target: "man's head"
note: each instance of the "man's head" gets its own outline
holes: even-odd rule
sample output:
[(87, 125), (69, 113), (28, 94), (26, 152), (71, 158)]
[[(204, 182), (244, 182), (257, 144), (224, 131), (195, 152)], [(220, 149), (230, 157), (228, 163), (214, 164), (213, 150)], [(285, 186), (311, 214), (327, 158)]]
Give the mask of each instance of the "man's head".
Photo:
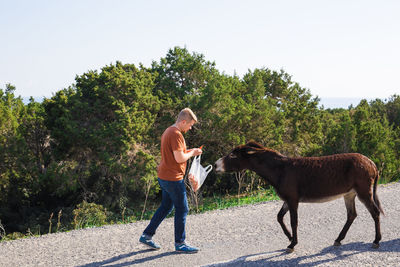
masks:
[(190, 108), (186, 108), (182, 110), (181, 111), (178, 116), (176, 123), (179, 127), (181, 131), (185, 133), (189, 130), (190, 130), (193, 125), (198, 121), (196, 116)]

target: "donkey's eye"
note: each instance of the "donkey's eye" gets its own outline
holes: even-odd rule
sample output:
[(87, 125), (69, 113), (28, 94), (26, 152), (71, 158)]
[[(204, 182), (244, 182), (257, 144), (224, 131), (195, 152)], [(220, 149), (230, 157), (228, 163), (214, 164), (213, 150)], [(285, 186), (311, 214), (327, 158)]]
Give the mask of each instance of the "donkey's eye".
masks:
[(237, 157), (234, 153), (230, 153), (229, 157), (232, 158), (237, 158)]

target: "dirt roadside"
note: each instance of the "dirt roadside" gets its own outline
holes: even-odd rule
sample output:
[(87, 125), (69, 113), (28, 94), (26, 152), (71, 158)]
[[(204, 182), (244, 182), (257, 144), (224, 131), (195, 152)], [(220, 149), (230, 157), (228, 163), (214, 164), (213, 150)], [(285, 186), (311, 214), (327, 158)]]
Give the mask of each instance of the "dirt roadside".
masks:
[[(124, 225), (117, 225), (46, 235), (40, 237), (0, 243), (0, 266), (83, 266), (87, 267), (102, 266), (289, 266), (297, 265), (312, 266), (397, 266), (400, 262), (400, 182), (378, 187), (378, 193), (386, 216), (381, 216), (381, 225), (383, 238), (379, 249), (372, 249), (371, 244), (374, 238), (374, 223), (366, 209), (357, 199), (356, 203), (358, 216), (349, 231), (341, 247), (332, 247), (333, 243), (345, 223), (346, 217), (346, 210), (342, 199), (320, 204), (299, 204), (299, 242), (293, 254), (287, 254), (284, 250), (289, 243), (276, 220), (276, 215), (282, 205), (282, 201), (276, 201), (192, 215), (187, 217), (187, 242), (202, 249), (199, 253), (188, 255), (175, 253), (173, 242), (173, 217), (162, 222), (154, 238), (163, 247), (158, 251), (148, 250), (138, 242), (139, 236), (149, 221), (140, 222)], [(289, 223), (289, 216), (285, 216), (285, 222)]]

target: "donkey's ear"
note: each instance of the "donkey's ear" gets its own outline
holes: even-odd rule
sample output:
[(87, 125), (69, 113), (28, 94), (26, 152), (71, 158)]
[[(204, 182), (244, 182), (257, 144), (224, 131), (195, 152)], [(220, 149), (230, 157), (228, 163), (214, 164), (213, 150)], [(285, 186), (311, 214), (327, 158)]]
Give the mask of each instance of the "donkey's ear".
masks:
[(260, 144), (252, 140), (246, 144), (246, 146), (260, 149), (264, 149), (264, 147)]

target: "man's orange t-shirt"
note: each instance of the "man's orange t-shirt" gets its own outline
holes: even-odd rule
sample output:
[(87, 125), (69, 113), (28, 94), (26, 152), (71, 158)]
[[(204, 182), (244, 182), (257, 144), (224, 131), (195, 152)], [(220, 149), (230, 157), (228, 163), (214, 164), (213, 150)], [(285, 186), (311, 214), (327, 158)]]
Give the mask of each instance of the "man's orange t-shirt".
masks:
[(178, 181), (183, 179), (186, 169), (186, 162), (182, 163), (178, 163), (175, 159), (173, 151), (182, 151), (186, 154), (186, 145), (185, 140), (182, 134), (179, 129), (174, 126), (171, 126), (165, 130), (161, 138), (161, 161), (158, 167), (158, 177), (161, 179), (171, 181)]

